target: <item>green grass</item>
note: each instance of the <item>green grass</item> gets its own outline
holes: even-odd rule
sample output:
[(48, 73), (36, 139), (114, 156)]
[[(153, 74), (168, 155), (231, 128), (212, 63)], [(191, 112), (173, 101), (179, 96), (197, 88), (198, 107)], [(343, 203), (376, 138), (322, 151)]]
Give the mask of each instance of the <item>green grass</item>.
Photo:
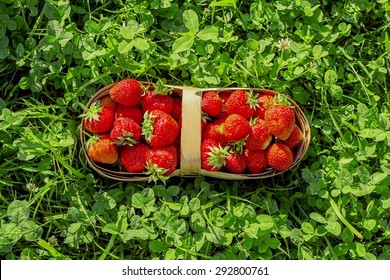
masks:
[[(332, 1), (303, 0), (257, 1), (152, 0), (71, 1), (3, 0), (0, 7), (0, 259), (360, 259), (390, 259), (390, 78), (389, 2), (384, 0)], [(288, 94), (305, 110), (312, 132), (311, 146), (300, 165), (280, 176), (265, 180), (227, 181), (208, 178), (171, 178), (166, 185), (143, 183), (124, 183), (102, 178), (87, 166), (79, 140), (81, 106), (100, 88), (125, 77), (154, 82), (161, 78), (168, 84), (202, 87), (253, 87), (268, 88)]]

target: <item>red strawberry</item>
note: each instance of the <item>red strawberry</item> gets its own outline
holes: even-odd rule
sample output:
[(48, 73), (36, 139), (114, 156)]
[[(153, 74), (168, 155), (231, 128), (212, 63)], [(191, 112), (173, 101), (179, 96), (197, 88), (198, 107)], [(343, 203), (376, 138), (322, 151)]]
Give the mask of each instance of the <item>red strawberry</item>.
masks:
[(242, 116), (247, 119), (251, 118), (255, 113), (258, 106), (259, 101), (257, 96), (255, 93), (242, 90), (235, 90), (237, 91), (233, 91), (227, 100), (225, 104), (225, 106), (226, 110), (229, 115), (234, 114), (238, 114)]
[(238, 141), (243, 139), (247, 137), (251, 130), (249, 122), (242, 116), (238, 114), (230, 114), (226, 119), (223, 125), (223, 133), (228, 141)]
[(109, 132), (112, 128), (115, 116), (115, 111), (110, 107), (102, 106), (100, 101), (96, 101), (87, 109), (85, 113), (80, 116), (84, 118), (85, 129), (89, 132), (96, 134), (101, 134)]
[(259, 100), (259, 106), (256, 110), (254, 117), (258, 117), (262, 119), (264, 119), (264, 114), (267, 109), (273, 105), (274, 105), (274, 96), (271, 94), (261, 94), (258, 96)]
[(201, 164), (203, 169), (210, 171), (217, 171), (226, 164), (226, 158), (229, 154), (228, 150), (227, 152), (227, 147), (223, 148), (218, 144), (218, 142), (212, 139), (206, 139), (202, 142), (201, 147)]
[(225, 105), (227, 100), (229, 97), (231, 93), (232, 92), (226, 91), (221, 91), (223, 92), (219, 92), (219, 96), (222, 100), (222, 105), (221, 112), (215, 117), (220, 118), (226, 119), (229, 114), (227, 113)]
[(165, 182), (169, 177), (175, 170), (178, 164), (176, 151), (174, 149), (163, 147), (165, 148), (153, 148), (151, 151), (147, 160), (146, 169), (148, 170), (144, 173), (149, 176), (149, 182), (154, 181), (155, 183), (160, 179), (165, 185)]
[(265, 121), (266, 121), (270, 131), (273, 135), (282, 140), (286, 140), (290, 135), (294, 128), (295, 122), (295, 114), (293, 110), (289, 107), (285, 105), (279, 104), (275, 104), (265, 111)]
[(266, 151), (264, 150), (253, 150), (249, 148), (245, 150), (245, 153), (247, 157), (248, 163), (248, 169), (251, 174), (257, 174), (261, 173), (267, 168), (268, 164), (266, 156)]
[(286, 145), (282, 143), (273, 143), (266, 151), (266, 155), (268, 164), (273, 168), (279, 171), (283, 171), (288, 169), (292, 166), (293, 162), (293, 153), (291, 149)]
[(166, 112), (167, 114), (171, 114), (172, 110), (173, 110), (174, 104), (173, 98), (165, 93), (157, 93), (155, 89), (155, 91), (149, 90), (142, 98), (141, 100), (142, 110), (144, 114), (146, 111), (159, 110)]
[(172, 117), (176, 120), (181, 116), (182, 110), (182, 103), (181, 99), (177, 98), (173, 98), (173, 108), (171, 114)]
[(226, 168), (229, 172), (237, 174), (243, 173), (246, 168), (248, 163), (247, 156), (243, 153), (232, 152), (229, 156), (226, 157)]
[(140, 173), (145, 171), (146, 169), (146, 163), (149, 156), (150, 150), (149, 146), (145, 144), (141, 143), (138, 143), (133, 146), (124, 146), (122, 151), (120, 155), (120, 162), (123, 167), (129, 172), (134, 173)]
[(224, 134), (223, 133), (223, 124), (225, 120), (223, 119), (217, 119), (211, 123), (207, 124), (202, 134), (202, 139), (206, 139), (208, 138), (216, 140), (219, 145), (224, 146), (227, 144), (227, 140)]
[(180, 130), (178, 123), (174, 120), (172, 116), (160, 110), (146, 111), (144, 115), (144, 120), (142, 124), (142, 134), (149, 145), (153, 147), (162, 147), (167, 146), (173, 143), (178, 135)]
[(110, 88), (109, 92), (112, 99), (121, 104), (127, 106), (135, 106), (140, 103), (141, 98), (142, 90), (141, 84), (136, 80), (128, 78), (126, 78), (116, 83), (114, 86)]
[(104, 96), (101, 100), (100, 98), (100, 102), (101, 106), (105, 106), (113, 110), (114, 111), (116, 111), (119, 104), (112, 99), (109, 95)]
[(118, 157), (118, 152), (117, 148), (114, 144), (109, 138), (109, 134), (103, 134), (103, 135), (91, 137), (86, 143), (86, 148), (87, 154), (94, 162), (98, 162), (106, 164), (113, 164), (117, 161)]
[(291, 148), (292, 148), (299, 144), (303, 139), (303, 135), (301, 129), (296, 125), (295, 125), (293, 130), (289, 137), (284, 141), (282, 142), (285, 144)]
[(246, 147), (252, 149), (258, 150), (267, 148), (270, 143), (272, 139), (272, 135), (269, 131), (267, 124), (264, 120), (260, 119), (254, 119), (250, 122), (251, 124), (251, 129), (248, 137), (246, 143)]
[(122, 105), (120, 104), (117, 109), (116, 112), (115, 117), (118, 118), (129, 118), (133, 119), (136, 123), (140, 124), (142, 123), (143, 115), (142, 111), (139, 107), (135, 106), (130, 107), (128, 106)]
[(114, 123), (113, 127), (110, 133), (110, 139), (117, 145), (129, 145), (131, 146), (135, 144), (140, 140), (141, 136), (141, 129), (140, 125), (136, 123), (133, 119), (129, 118), (119, 118), (114, 121)]
[(211, 116), (216, 116), (221, 112), (222, 106), (223, 101), (222, 100), (219, 96), (217, 92), (212, 91), (208, 91), (203, 94), (202, 97), (201, 107), (202, 111), (206, 113)]

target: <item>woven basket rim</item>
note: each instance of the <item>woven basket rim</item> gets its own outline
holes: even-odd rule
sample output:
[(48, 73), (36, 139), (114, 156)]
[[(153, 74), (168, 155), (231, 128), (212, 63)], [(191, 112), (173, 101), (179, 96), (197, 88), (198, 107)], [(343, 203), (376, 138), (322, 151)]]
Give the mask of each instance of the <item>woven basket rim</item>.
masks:
[[(188, 177), (205, 176), (222, 179), (235, 180), (262, 179), (273, 177), (281, 174), (292, 169), (297, 165), (298, 165), (306, 153), (310, 144), (311, 134), (309, 123), (303, 111), (300, 107), (291, 97), (287, 95), (287, 99), (293, 107), (295, 114), (297, 123), (301, 130), (303, 135), (303, 139), (299, 145), (293, 149), (295, 154), (293, 164), (288, 170), (282, 171), (278, 171), (268, 167), (264, 172), (257, 174), (251, 174), (247, 173), (241, 174), (234, 174), (220, 171), (214, 172), (201, 169), (199, 174), (182, 174), (180, 167), (171, 174), (171, 177), (179, 176), (182, 177)], [(80, 132), (80, 139), (86, 160), (89, 166), (100, 175), (107, 178), (119, 181), (148, 181), (150, 177), (142, 173), (132, 173), (125, 171), (113, 170), (102, 165), (94, 162), (88, 157), (85, 146), (86, 138), (85, 126), (83, 121), (81, 121)], [(235, 87), (236, 88), (208, 88), (204, 89), (200, 88), (195, 88), (198, 92), (213, 91), (221, 91), (250, 90), (259, 93), (271, 94), (274, 95), (279, 93), (268, 89)], [(116, 83), (113, 83), (102, 88), (93, 95), (86, 104), (87, 109), (96, 101), (109, 94), (109, 89)], [(166, 85), (180, 94), (186, 87)], [(143, 85), (152, 87), (152, 84), (147, 82), (141, 82)]]

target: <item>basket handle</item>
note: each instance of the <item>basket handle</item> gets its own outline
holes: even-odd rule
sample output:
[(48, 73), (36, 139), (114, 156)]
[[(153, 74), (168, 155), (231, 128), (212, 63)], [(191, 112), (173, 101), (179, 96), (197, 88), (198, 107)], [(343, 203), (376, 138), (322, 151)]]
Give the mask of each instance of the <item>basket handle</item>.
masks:
[(181, 154), (180, 173), (184, 175), (197, 175), (201, 174), (201, 152), (200, 148), (201, 144), (201, 105), (202, 95), (200, 88), (190, 87), (183, 87), (182, 96), (182, 117), (181, 140)]

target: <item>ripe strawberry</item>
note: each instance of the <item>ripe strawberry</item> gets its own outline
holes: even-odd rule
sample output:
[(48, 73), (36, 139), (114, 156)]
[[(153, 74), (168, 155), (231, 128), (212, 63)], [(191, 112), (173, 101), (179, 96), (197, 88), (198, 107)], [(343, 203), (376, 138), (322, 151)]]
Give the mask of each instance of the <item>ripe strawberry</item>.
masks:
[(164, 147), (165, 148), (152, 148), (147, 160), (146, 169), (148, 170), (144, 173), (149, 176), (149, 182), (154, 181), (155, 183), (160, 179), (165, 185), (165, 181), (170, 178), (169, 177), (175, 170), (178, 164), (176, 151), (172, 149)]
[(172, 116), (160, 110), (154, 110), (145, 112), (143, 121), (142, 126), (142, 134), (149, 145), (153, 147), (162, 147), (167, 146), (173, 143), (178, 135), (180, 130), (178, 123), (174, 120)]
[(181, 116), (182, 112), (182, 103), (181, 99), (177, 98), (173, 98), (173, 108), (171, 114), (172, 117), (176, 120)]
[(233, 91), (227, 100), (225, 104), (225, 106), (226, 110), (229, 115), (234, 114), (238, 114), (242, 116), (247, 119), (251, 118), (255, 113), (258, 106), (259, 101), (257, 95), (255, 93), (242, 90), (235, 90), (237, 91)]
[(167, 114), (171, 114), (172, 111), (174, 106), (174, 102), (172, 97), (166, 93), (159, 93), (154, 90), (155, 91), (149, 90), (144, 96), (143, 95), (141, 100), (142, 110), (144, 114), (146, 111), (159, 110), (166, 112)]
[(149, 156), (150, 150), (149, 146), (145, 144), (141, 143), (138, 143), (133, 146), (124, 146), (122, 151), (120, 155), (120, 162), (123, 167), (129, 172), (134, 173), (140, 173), (145, 171), (146, 169), (146, 163)]
[(247, 156), (243, 153), (233, 152), (228, 156), (226, 158), (226, 169), (230, 172), (235, 174), (239, 174), (243, 173), (247, 166), (248, 162)]
[(265, 111), (265, 115), (264, 118), (268, 126), (271, 133), (278, 138), (282, 140), (286, 140), (290, 135), (294, 128), (295, 122), (295, 114), (293, 110), (289, 107), (285, 105), (279, 104), (275, 104)]
[(247, 137), (251, 129), (248, 120), (247, 120), (242, 116), (238, 114), (230, 114), (226, 119), (223, 125), (223, 133), (228, 141), (238, 141), (243, 139)]
[(202, 142), (201, 147), (201, 164), (203, 169), (210, 171), (217, 171), (223, 167), (226, 163), (226, 157), (229, 156), (228, 147), (222, 148), (216, 141), (212, 139), (206, 139)]
[(222, 102), (222, 107), (220, 113), (215, 117), (220, 118), (226, 119), (229, 114), (227, 113), (225, 105), (227, 100), (229, 97), (231, 93), (232, 92), (226, 91), (221, 91), (223, 92), (219, 92), (219, 97), (221, 98)]
[(128, 106), (135, 106), (140, 103), (141, 98), (142, 90), (141, 84), (136, 80), (128, 78), (125, 78), (118, 82), (112, 87), (110, 88), (109, 92), (112, 99), (117, 102), (123, 105)]
[(266, 156), (268, 164), (273, 168), (279, 171), (283, 171), (288, 169), (292, 166), (293, 162), (293, 153), (291, 149), (286, 145), (282, 143), (273, 143), (266, 151)]
[(303, 139), (303, 135), (301, 129), (296, 125), (295, 125), (293, 130), (289, 137), (284, 141), (282, 142), (285, 144), (291, 148), (292, 148), (299, 144)]
[(258, 117), (262, 119), (264, 119), (264, 114), (267, 109), (273, 105), (274, 105), (274, 96), (271, 94), (259, 94), (258, 98), (259, 100), (259, 106), (256, 110), (254, 117)]
[(224, 134), (223, 133), (223, 124), (225, 120), (223, 119), (216, 119), (216, 120), (206, 125), (205, 129), (203, 131), (202, 135), (202, 139), (206, 139), (208, 138), (218, 141), (216, 142), (222, 146), (224, 146), (227, 144), (227, 140)]
[(113, 127), (110, 133), (110, 139), (117, 145), (127, 145), (131, 146), (135, 144), (140, 140), (141, 136), (141, 129), (140, 125), (136, 123), (133, 119), (129, 118), (119, 118), (114, 121), (114, 123)]
[(115, 118), (129, 118), (133, 119), (136, 123), (140, 124), (142, 123), (143, 115), (142, 111), (139, 107), (135, 106), (130, 107), (128, 106), (122, 105), (120, 104), (117, 109), (116, 111)]
[(208, 91), (203, 94), (202, 97), (201, 107), (202, 111), (206, 113), (211, 116), (216, 116), (221, 112), (222, 106), (223, 101), (222, 100), (219, 96), (217, 92), (212, 91)]
[(248, 169), (251, 174), (258, 174), (263, 172), (267, 168), (268, 164), (266, 156), (266, 151), (264, 150), (257, 150), (249, 149), (249, 148), (245, 150), (245, 153), (247, 157), (248, 163)]
[(119, 104), (113, 100), (110, 96), (111, 95), (108, 95), (104, 96), (104, 97), (100, 99), (100, 102), (101, 106), (105, 106), (111, 109), (115, 112), (116, 111)]
[(101, 134), (109, 132), (112, 128), (115, 116), (115, 111), (111, 107), (107, 106), (102, 106), (100, 101), (96, 101), (89, 108), (85, 108), (86, 112), (80, 116), (84, 118), (84, 123), (86, 131), (96, 134)]
[(89, 139), (86, 143), (86, 148), (87, 154), (94, 162), (98, 162), (106, 164), (113, 164), (117, 161), (118, 157), (118, 152), (117, 148), (114, 144), (110, 139), (108, 134), (103, 134), (99, 136), (94, 136)]
[(251, 129), (248, 137), (246, 143), (246, 147), (252, 149), (256, 150), (263, 149), (267, 148), (270, 143), (272, 139), (272, 136), (265, 121), (259, 118), (255, 118), (257, 119), (252, 119), (250, 123), (251, 125)]

